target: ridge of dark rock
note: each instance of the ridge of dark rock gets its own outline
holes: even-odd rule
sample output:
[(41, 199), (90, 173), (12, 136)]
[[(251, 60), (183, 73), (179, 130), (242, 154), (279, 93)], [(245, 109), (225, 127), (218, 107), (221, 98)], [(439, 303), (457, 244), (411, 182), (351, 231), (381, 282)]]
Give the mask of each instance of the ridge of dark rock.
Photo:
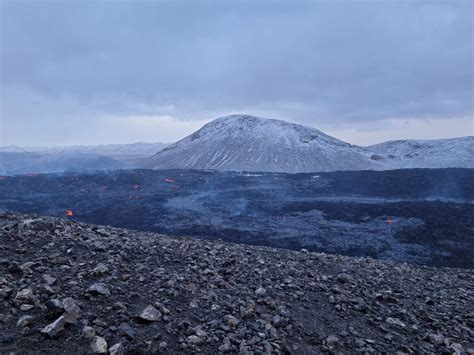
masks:
[(474, 353), (474, 276), (470, 270), (410, 266), (364, 258), (356, 258), (287, 250), (203, 241), (82, 223), (55, 218), (2, 213), (0, 219), (0, 353), (99, 353), (108, 351), (112, 354), (177, 352), (192, 353), (241, 353), (397, 352)]

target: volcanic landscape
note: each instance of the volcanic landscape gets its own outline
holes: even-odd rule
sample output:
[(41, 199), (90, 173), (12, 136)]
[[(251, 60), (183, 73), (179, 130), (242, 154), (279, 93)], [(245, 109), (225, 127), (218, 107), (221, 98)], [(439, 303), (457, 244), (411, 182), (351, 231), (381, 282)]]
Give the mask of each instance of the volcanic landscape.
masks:
[(474, 169), (410, 169), (406, 170), (287, 174), (281, 173), (248, 173), (189, 170), (124, 170), (84, 174), (47, 174), (0, 177), (0, 211), (55, 216), (83, 222), (174, 235), (247, 244), (356, 256), (368, 256), (376, 259), (434, 266), (474, 268)]

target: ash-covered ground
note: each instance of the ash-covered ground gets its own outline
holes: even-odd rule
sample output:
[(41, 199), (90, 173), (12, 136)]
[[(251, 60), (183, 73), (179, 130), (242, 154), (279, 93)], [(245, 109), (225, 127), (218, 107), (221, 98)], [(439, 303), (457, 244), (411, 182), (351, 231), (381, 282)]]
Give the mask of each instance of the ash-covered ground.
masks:
[(53, 174), (10, 177), (0, 177), (0, 210), (64, 217), (68, 209), (75, 215), (71, 219), (85, 222), (161, 233), (299, 250), (303, 248), (315, 251), (429, 265), (474, 268), (474, 169), (411, 169), (410, 170), (341, 172), (305, 174), (255, 174), (203, 171), (182, 171), (126, 170), (83, 175), (71, 174)]
[(419, 266), (308, 252), (198, 240), (86, 224), (55, 218), (4, 213), (0, 218), (0, 354), (75, 354), (108, 353), (112, 355), (170, 353), (312, 354), (317, 353), (431, 353), (474, 354), (474, 278), (472, 270)]

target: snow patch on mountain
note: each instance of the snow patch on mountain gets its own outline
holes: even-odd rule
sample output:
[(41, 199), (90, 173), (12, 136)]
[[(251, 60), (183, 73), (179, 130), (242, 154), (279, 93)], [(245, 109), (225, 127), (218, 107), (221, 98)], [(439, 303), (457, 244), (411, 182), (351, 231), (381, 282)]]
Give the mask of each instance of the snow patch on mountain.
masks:
[(402, 140), (390, 141), (367, 147), (367, 149), (383, 157), (386, 162), (387, 167), (391, 169), (404, 168), (446, 168), (453, 167), (474, 168), (474, 136), (468, 136), (459, 138), (431, 140)]
[(279, 120), (261, 118), (245, 115), (233, 115), (217, 119), (205, 125), (201, 129), (159, 152), (151, 158), (143, 162), (143, 167), (158, 169), (188, 168), (194, 169), (238, 170), (269, 172), (287, 172), (291, 173), (317, 171), (381, 169), (385, 167), (377, 160), (371, 158), (373, 154), (365, 149), (339, 140), (313, 128)]
[(385, 170), (405, 168), (418, 168), (473, 167), (474, 144), (473, 137), (425, 141), (410, 140), (389, 142), (367, 147), (352, 145), (330, 136), (314, 128), (279, 120), (260, 118), (247, 115), (232, 115), (217, 119), (205, 125), (201, 129), (164, 149), (142, 163), (142, 167), (157, 169), (204, 169), (273, 172), (289, 172), (287, 173), (347, 170)]

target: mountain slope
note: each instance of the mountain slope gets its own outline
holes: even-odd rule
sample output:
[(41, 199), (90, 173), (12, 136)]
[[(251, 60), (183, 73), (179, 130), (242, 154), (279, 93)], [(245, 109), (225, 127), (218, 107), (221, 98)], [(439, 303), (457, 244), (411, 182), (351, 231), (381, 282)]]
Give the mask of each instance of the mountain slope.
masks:
[(459, 138), (431, 140), (399, 140), (386, 142), (367, 147), (367, 149), (387, 159), (387, 163), (392, 169), (403, 168), (442, 168), (455, 167), (474, 168), (474, 136), (468, 136)]
[(179, 168), (286, 172), (292, 173), (301, 172), (347, 170), (363, 170), (370, 169), (379, 170), (384, 168), (382, 163), (371, 158), (373, 154), (363, 148), (346, 143), (325, 134), (313, 128), (278, 120), (260, 118), (244, 115), (233, 115), (217, 119), (205, 125), (201, 129), (159, 152), (149, 159), (145, 160), (142, 166), (146, 168), (163, 169)]

